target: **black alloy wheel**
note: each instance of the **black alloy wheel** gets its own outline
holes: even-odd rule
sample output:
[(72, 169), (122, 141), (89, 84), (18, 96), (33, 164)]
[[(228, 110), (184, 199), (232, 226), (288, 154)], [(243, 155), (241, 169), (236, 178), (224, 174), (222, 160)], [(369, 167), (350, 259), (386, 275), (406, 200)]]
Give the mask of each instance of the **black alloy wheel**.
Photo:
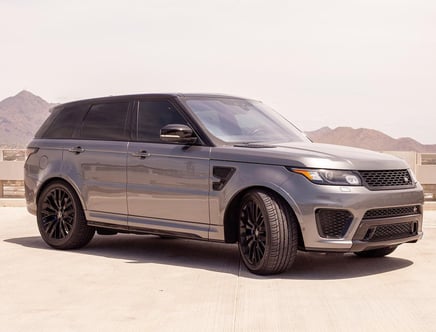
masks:
[(95, 232), (93, 227), (87, 226), (82, 207), (77, 196), (71, 187), (65, 183), (61, 182), (54, 182), (44, 189), (41, 194), (38, 201), (37, 218), (39, 231), (44, 241), (49, 245), (58, 249), (71, 249), (83, 247), (91, 240)]
[(297, 252), (298, 236), (298, 231), (295, 218), (289, 211), (288, 207), (282, 200), (267, 192), (261, 191), (249, 191), (242, 199), (239, 216), (239, 246), (241, 257), (245, 265), (251, 272), (262, 275), (279, 273), (282, 272), (291, 266), (295, 258)]

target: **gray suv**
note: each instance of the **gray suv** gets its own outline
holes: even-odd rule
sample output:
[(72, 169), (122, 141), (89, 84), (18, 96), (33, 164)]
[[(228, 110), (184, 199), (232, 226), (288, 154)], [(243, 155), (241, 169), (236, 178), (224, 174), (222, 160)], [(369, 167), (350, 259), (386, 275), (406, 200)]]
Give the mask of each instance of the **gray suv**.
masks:
[(239, 244), (241, 258), (248, 269), (257, 274), (281, 273), (292, 265), (298, 250), (329, 252), (351, 252), (363, 257), (380, 257), (392, 253), (399, 244), (418, 241), (422, 236), (423, 191), (405, 162), (392, 156), (360, 149), (313, 143), (291, 124), (261, 102), (229, 96), (196, 94), (146, 94), (102, 98), (73, 102), (56, 106), (28, 146), (28, 156), (25, 166), (25, 195), (29, 212), (36, 215), (41, 236), (49, 246), (59, 249), (73, 249), (85, 246), (95, 234), (133, 233), (185, 238)]

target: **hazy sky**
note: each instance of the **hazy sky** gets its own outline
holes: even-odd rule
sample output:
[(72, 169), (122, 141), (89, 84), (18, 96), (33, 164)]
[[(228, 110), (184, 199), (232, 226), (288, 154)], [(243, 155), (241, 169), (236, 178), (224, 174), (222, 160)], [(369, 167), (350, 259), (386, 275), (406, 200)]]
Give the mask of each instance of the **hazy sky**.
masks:
[(410, 136), (424, 143), (436, 143), (436, 0), (322, 0), (262, 1), (153, 0), (133, 1), (95, 0), (58, 1), (0, 0), (0, 100), (26, 89), (51, 102), (60, 102), (97, 96), (149, 92), (218, 92), (259, 99), (272, 106), (303, 130), (313, 130), (325, 126), (335, 127), (340, 126), (363, 127), (381, 130), (394, 137)]

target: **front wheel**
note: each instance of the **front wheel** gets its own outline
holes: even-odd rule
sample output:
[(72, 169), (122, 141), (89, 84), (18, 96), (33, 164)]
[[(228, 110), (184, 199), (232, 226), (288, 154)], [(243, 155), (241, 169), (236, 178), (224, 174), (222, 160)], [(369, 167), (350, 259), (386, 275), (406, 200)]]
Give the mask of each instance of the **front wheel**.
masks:
[(243, 196), (239, 213), (239, 248), (242, 260), (247, 268), (253, 273), (263, 275), (281, 273), (291, 266), (294, 261), (297, 254), (298, 240), (298, 230), (295, 218), (291, 213), (287, 205), (280, 199), (274, 195), (264, 191), (251, 191)]
[(63, 182), (54, 182), (46, 187), (42, 192), (38, 200), (37, 213), (37, 221), (39, 230), (42, 237), (45, 242), (52, 247), (58, 249), (74, 249), (82, 247), (89, 243), (95, 232), (95, 228), (87, 225), (83, 210), (80, 202), (75, 192), (70, 186)]
[(383, 257), (392, 253), (398, 247), (396, 246), (390, 246), (388, 247), (383, 247), (383, 248), (367, 250), (359, 252), (355, 252), (354, 254), (360, 257), (370, 258)]

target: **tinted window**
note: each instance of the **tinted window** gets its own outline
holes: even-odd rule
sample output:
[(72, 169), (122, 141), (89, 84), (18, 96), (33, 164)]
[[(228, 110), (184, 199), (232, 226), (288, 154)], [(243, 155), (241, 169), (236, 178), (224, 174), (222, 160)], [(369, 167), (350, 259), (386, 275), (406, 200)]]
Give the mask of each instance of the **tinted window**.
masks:
[(208, 131), (217, 138), (225, 142), (232, 143), (247, 143), (262, 142), (266, 143), (289, 142), (308, 142), (307, 137), (283, 117), (262, 103), (256, 101), (222, 97), (213, 97), (209, 98), (185, 98), (186, 104)]
[(160, 129), (168, 124), (187, 124), (183, 117), (179, 113), (168, 101), (141, 101), (139, 105), (138, 118), (138, 140), (143, 141), (158, 142), (162, 142), (160, 139)]
[(127, 140), (126, 129), (126, 125), (128, 106), (128, 102), (122, 102), (118, 103), (114, 103), (96, 104), (92, 105), (90, 109), (86, 115), (82, 125), (81, 133), (80, 137), (86, 139), (124, 140)]
[(85, 105), (74, 105), (66, 106), (62, 109), (55, 109), (49, 119), (52, 118), (50, 122), (47, 120), (48, 128), (41, 127), (41, 132), (38, 132), (36, 136), (39, 135), (43, 138), (62, 138), (67, 139), (71, 138), (75, 130), (79, 125), (89, 105)]
[(50, 110), (51, 113), (38, 130), (35, 134), (35, 138), (47, 138), (48, 132), (53, 123), (55, 119), (58, 115), (61, 109), (62, 108), (57, 107)]

